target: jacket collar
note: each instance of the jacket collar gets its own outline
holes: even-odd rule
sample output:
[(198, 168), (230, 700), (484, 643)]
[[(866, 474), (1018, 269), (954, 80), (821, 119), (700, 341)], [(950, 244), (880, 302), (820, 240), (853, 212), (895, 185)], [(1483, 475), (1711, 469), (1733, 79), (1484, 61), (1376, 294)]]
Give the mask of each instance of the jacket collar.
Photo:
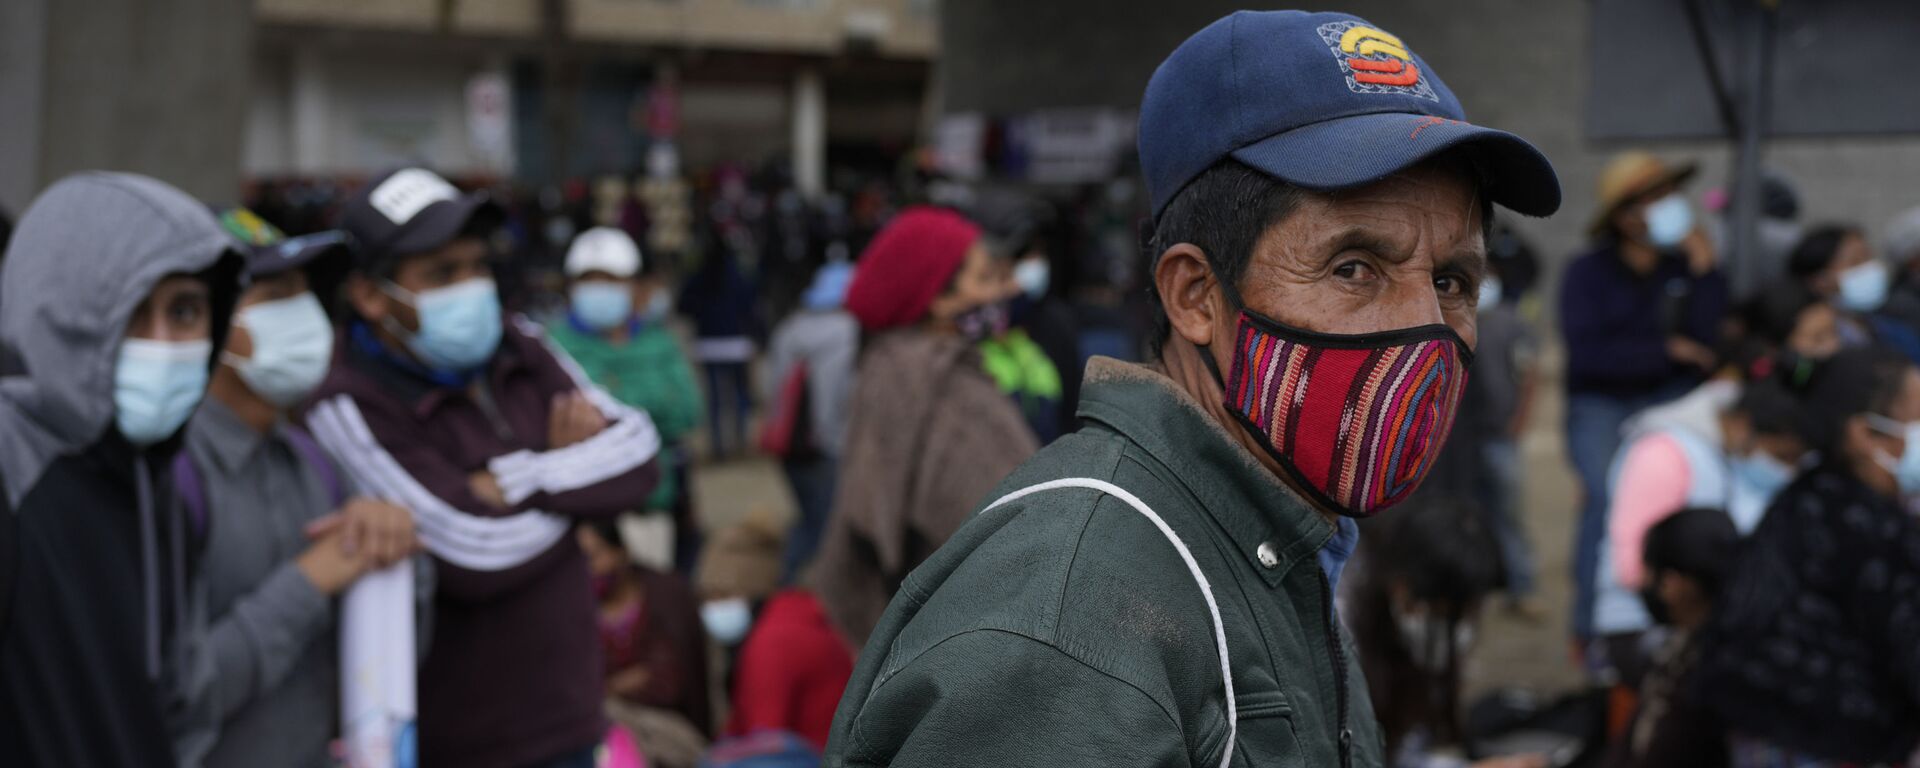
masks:
[(441, 405), (451, 399), (466, 396), (469, 384), (483, 377), (493, 386), (530, 366), (516, 341), (517, 331), (511, 324), (504, 331), (498, 348), (490, 361), (459, 382), (430, 371), (399, 351), (390, 349), (375, 336), (368, 325), (356, 318), (348, 323), (350, 337), (344, 345), (346, 363), (371, 378), (423, 420)]
[[(1157, 369), (1097, 356), (1090, 361), (1078, 411), (1080, 417), (1105, 424), (1137, 444), (1173, 473), (1229, 536), (1241, 556), (1272, 585), (1278, 583), (1294, 565), (1303, 560), (1314, 563), (1316, 554), (1335, 534), (1335, 527), (1239, 444), (1192, 397)], [(1271, 543), (1279, 563), (1266, 568), (1258, 554), (1261, 545)]]
[[(566, 326), (579, 335), (587, 338), (606, 346), (612, 346), (612, 342), (608, 340), (605, 332), (594, 329), (581, 320), (573, 311), (569, 310), (566, 315), (565, 320)], [(638, 336), (647, 324), (636, 315), (627, 321), (626, 326), (629, 341)]]
[(190, 426), (189, 441), (204, 445), (223, 475), (231, 475), (240, 472), (248, 460), (262, 445), (266, 437), (246, 423), (228, 406), (216, 398), (209, 396), (203, 401)]

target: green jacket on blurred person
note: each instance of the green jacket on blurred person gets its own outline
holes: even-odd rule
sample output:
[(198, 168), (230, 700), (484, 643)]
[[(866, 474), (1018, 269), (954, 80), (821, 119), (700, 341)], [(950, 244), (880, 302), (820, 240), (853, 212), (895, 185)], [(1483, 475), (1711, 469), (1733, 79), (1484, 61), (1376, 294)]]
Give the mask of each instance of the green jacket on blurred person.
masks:
[[(703, 409), (700, 391), (685, 353), (672, 331), (663, 323), (634, 321), (625, 344), (615, 344), (600, 334), (588, 332), (571, 320), (552, 324), (547, 330), (552, 339), (585, 370), (587, 376), (624, 404), (644, 411), (652, 418), (664, 445), (677, 446), (698, 424)], [(647, 501), (650, 509), (670, 509), (679, 491), (674, 473), (663, 471), (659, 484)]]

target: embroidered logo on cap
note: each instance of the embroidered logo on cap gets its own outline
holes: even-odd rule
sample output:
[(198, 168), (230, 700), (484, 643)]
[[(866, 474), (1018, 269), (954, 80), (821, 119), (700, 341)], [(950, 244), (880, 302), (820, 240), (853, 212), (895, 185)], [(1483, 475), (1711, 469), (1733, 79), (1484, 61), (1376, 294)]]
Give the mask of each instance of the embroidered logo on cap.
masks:
[(1350, 90), (1357, 93), (1408, 95), (1439, 101), (1437, 95), (1423, 77), (1411, 54), (1399, 38), (1387, 32), (1353, 21), (1341, 21), (1322, 25), (1316, 30), (1339, 62)]
[(242, 208), (235, 208), (222, 213), (218, 219), (226, 231), (244, 244), (254, 246), (263, 246), (272, 245), (286, 239), (276, 227), (260, 218), (250, 210)]
[(396, 225), (405, 223), (424, 208), (436, 202), (454, 200), (459, 197), (458, 190), (442, 178), (426, 170), (415, 168), (407, 168), (394, 173), (369, 194), (369, 203), (379, 212)]

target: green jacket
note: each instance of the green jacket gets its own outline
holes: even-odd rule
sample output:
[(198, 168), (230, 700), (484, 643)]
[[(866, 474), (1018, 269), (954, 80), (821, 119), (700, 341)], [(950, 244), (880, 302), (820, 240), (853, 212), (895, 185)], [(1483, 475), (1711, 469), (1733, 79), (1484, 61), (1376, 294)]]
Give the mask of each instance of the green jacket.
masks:
[[(1153, 521), (1117, 496), (1080, 487), (1042, 491), (979, 513), (930, 559), (905, 579), (862, 655), (834, 721), (826, 762), (828, 766), (1220, 766), (1228, 745), (1227, 707), (1212, 614), (1192, 569)], [(1210, 586), (1226, 636), (1237, 714), (1230, 766), (1302, 766), (1381, 765), (1383, 746), (1352, 645), (1331, 619), (1329, 587), (1316, 555), (1335, 528), (1276, 479), (1169, 379), (1149, 368), (1098, 358), (1089, 367), (1078, 413), (1087, 425), (1034, 455), (1002, 484), (993, 498), (1048, 481), (1089, 477), (1133, 494), (1164, 521)]]
[[(703, 407), (699, 388), (686, 355), (676, 337), (666, 326), (638, 323), (625, 344), (616, 346), (600, 335), (584, 331), (567, 318), (548, 325), (549, 335), (595, 382), (621, 402), (647, 412), (665, 445), (674, 446), (699, 424)], [(669, 509), (678, 492), (674, 472), (662, 471), (659, 483), (647, 500), (649, 509)]]

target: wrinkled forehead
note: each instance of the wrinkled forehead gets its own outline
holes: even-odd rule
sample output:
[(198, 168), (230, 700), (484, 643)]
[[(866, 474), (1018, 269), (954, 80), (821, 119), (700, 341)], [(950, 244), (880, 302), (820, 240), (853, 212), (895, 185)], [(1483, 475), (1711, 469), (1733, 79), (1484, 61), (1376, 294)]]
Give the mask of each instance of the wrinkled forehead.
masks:
[(1416, 245), (1436, 249), (1437, 255), (1474, 256), (1485, 262), (1486, 237), (1491, 228), (1492, 212), (1484, 187), (1471, 164), (1458, 160), (1441, 159), (1424, 163), (1396, 173), (1371, 184), (1344, 190), (1305, 192), (1309, 201), (1276, 223), (1281, 228), (1293, 228), (1295, 232), (1280, 232), (1282, 238), (1312, 230), (1324, 234), (1339, 231), (1351, 238), (1373, 241), (1391, 251), (1412, 250)]

